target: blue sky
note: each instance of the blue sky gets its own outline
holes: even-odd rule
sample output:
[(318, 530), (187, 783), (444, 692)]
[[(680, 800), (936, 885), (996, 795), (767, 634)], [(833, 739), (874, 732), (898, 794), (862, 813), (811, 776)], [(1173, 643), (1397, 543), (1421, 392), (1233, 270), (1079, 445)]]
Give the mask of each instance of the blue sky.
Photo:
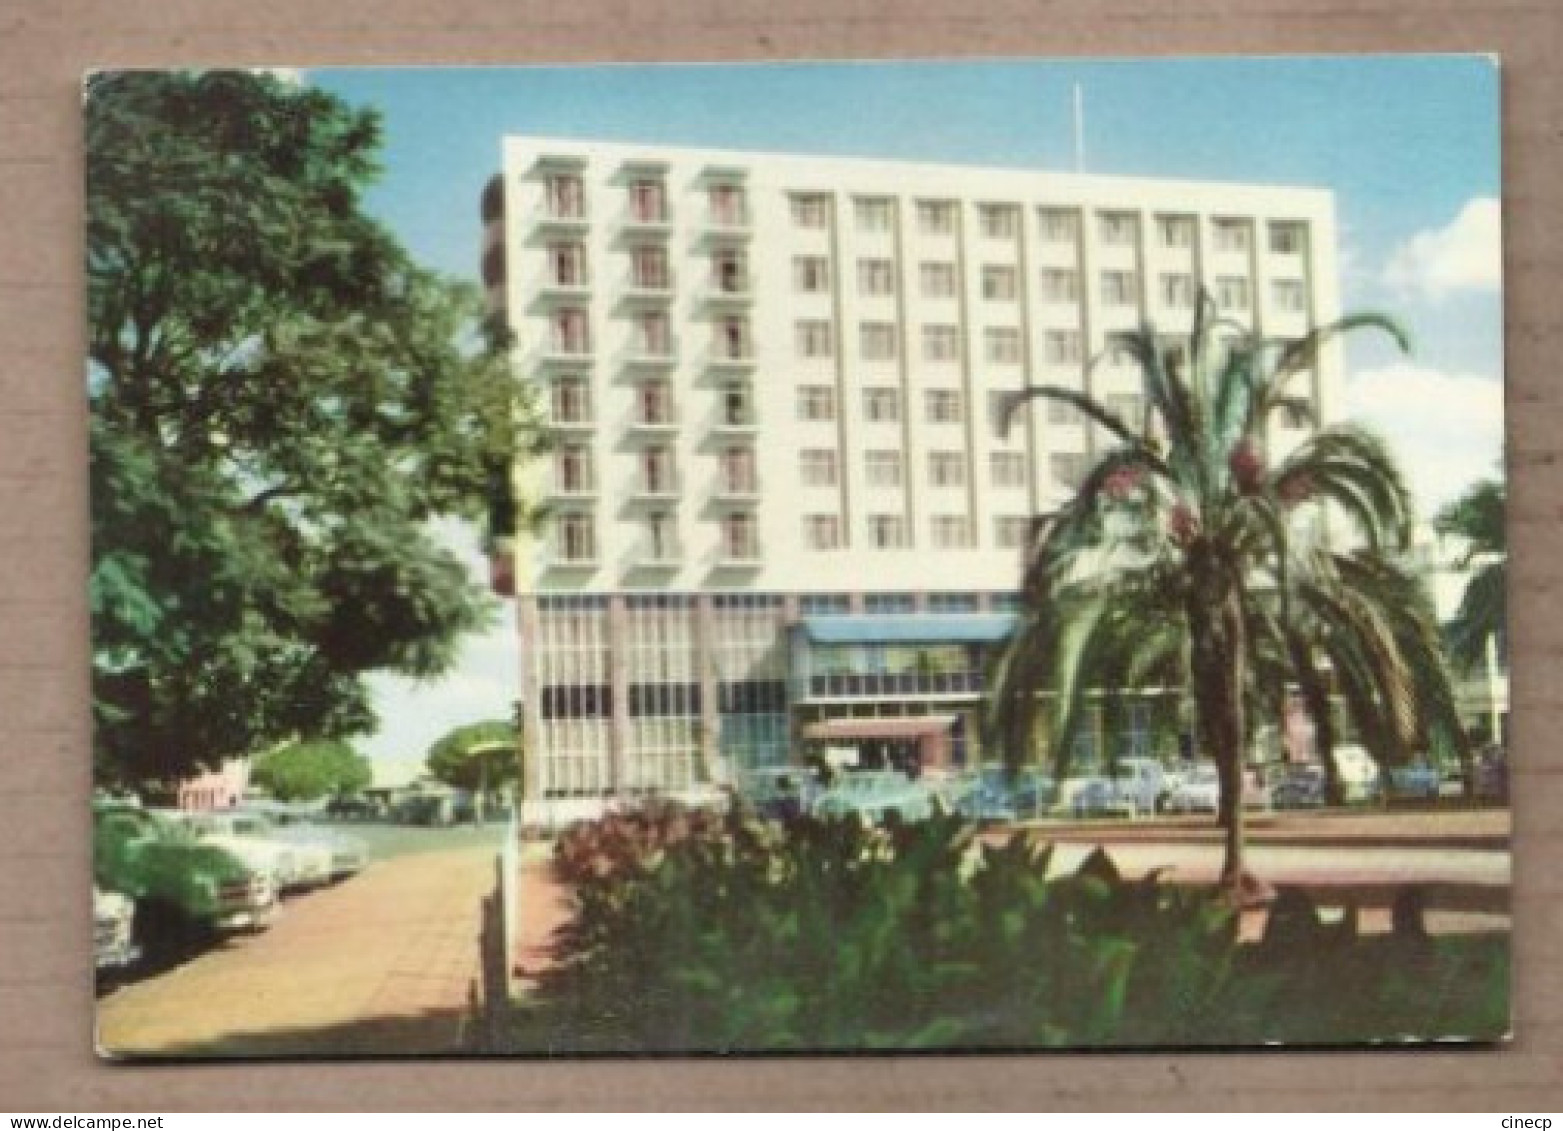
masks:
[[(1132, 61), (1001, 61), (309, 71), (304, 80), (384, 114), (384, 171), (369, 202), (423, 262), (474, 279), (479, 253), (478, 193), (499, 164), (501, 138), (508, 133), (1070, 170), (1074, 164), (1072, 90), (1079, 83), (1085, 100), (1085, 168), (1094, 173), (1316, 185), (1336, 192), (1345, 307), (1392, 312), (1408, 324), (1417, 347), (1412, 359), (1399, 359), (1379, 343), (1353, 342), (1348, 349), (1347, 413), (1379, 426), (1397, 449), (1424, 510), (1431, 511), (1472, 479), (1496, 470), (1502, 435), (1502, 319), (1499, 280), (1499, 71), (1495, 60), (1476, 56), (1341, 57)], [(514, 685), (514, 637), (508, 623), (473, 644), (461, 669), (442, 687), (380, 681), (386, 732), (368, 746), (379, 756), (418, 756), (447, 726), (508, 711)]]

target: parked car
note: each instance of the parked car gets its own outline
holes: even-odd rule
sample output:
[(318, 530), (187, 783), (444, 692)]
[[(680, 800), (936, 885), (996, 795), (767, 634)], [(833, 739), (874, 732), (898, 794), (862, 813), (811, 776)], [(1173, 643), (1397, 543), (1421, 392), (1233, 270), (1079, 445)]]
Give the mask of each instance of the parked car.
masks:
[(1346, 803), (1379, 801), (1384, 795), (1383, 777), (1376, 762), (1364, 747), (1352, 743), (1334, 747), (1333, 755), (1337, 770), (1337, 783), (1340, 789), (1342, 802)]
[(277, 909), (276, 889), (268, 874), (251, 868), (229, 850), (199, 842), (186, 831), (138, 807), (121, 804), (94, 805), (93, 867), (96, 884), (134, 900), (137, 908), (136, 930), (144, 950), (165, 952), (180, 948), (197, 935), (261, 929), (268, 926)]
[(744, 775), (739, 786), (739, 795), (760, 817), (776, 820), (792, 820), (809, 811), (813, 802), (822, 790), (817, 769), (805, 766), (781, 766), (755, 769)]
[(1053, 778), (1045, 772), (1035, 767), (1018, 768), (1012, 780), (1002, 767), (985, 767), (978, 777), (985, 788), (1003, 796), (1019, 818), (1034, 818), (1048, 811), (1056, 802), (1059, 790)]
[(838, 781), (816, 798), (811, 811), (813, 815), (823, 817), (842, 817), (855, 816), (869, 823), (880, 823), (893, 814), (903, 820), (912, 821), (925, 819), (933, 815), (935, 810), (935, 795), (929, 787), (914, 782), (898, 771), (854, 771), (841, 774)]
[(1422, 762), (1416, 762), (1407, 765), (1391, 767), (1387, 776), (1387, 790), (1389, 798), (1400, 800), (1435, 800), (1439, 797), (1444, 776), (1438, 767)]
[(1158, 811), (1169, 793), (1166, 773), (1160, 763), (1150, 758), (1130, 757), (1120, 759), (1111, 766), (1107, 774), (1088, 778), (1077, 786), (1069, 802), (1069, 809), (1077, 817), (1096, 815), (1118, 815), (1133, 818)]
[(280, 891), (293, 891), (321, 886), (331, 880), (331, 855), (329, 850), (320, 846), (294, 844), (277, 835), (272, 825), (259, 815), (237, 811), (205, 811), (180, 814), (179, 818), (201, 841), (225, 847), (257, 868), (270, 867)]
[(355, 875), (369, 865), (369, 847), (362, 838), (324, 827), (313, 819), (313, 814), (300, 812), (280, 804), (273, 803), (253, 806), (240, 810), (237, 816), (248, 825), (252, 820), (258, 824), (262, 836), (289, 846), (310, 860), (323, 850), (326, 854), (327, 879), (335, 880)]
[(1197, 763), (1193, 768), (1179, 774), (1177, 780), (1170, 789), (1163, 803), (1163, 810), (1170, 813), (1184, 814), (1201, 813), (1214, 813), (1218, 810), (1219, 787), (1219, 776), (1217, 768), (1213, 763)]
[(1322, 807), (1327, 801), (1325, 777), (1322, 766), (1306, 764), (1296, 764), (1283, 767), (1272, 781), (1270, 792), (1272, 806), (1277, 809), (1297, 809)]
[(1509, 770), (1507, 753), (1504, 748), (1495, 746), (1483, 751), (1475, 766), (1475, 796), (1480, 799), (1502, 802), (1509, 801)]
[(94, 937), (95, 969), (100, 973), (109, 972), (134, 965), (140, 957), (140, 948), (136, 945), (134, 927), (135, 905), (130, 898), (118, 892), (106, 890), (95, 885), (93, 891)]

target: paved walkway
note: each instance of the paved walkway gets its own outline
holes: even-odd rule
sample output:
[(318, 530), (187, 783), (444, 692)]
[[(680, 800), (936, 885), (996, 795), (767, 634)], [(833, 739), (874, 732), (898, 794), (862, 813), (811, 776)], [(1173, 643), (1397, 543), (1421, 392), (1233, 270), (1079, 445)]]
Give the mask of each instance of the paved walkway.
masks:
[(270, 931), (236, 938), (168, 972), (118, 990), (98, 1002), (98, 1044), (104, 1054), (207, 1057), (316, 1054), (411, 1054), (461, 1051), (472, 985), (478, 973), (480, 901), (495, 885), (495, 850), (485, 846), (424, 853), (378, 862), (351, 881), (290, 899)]

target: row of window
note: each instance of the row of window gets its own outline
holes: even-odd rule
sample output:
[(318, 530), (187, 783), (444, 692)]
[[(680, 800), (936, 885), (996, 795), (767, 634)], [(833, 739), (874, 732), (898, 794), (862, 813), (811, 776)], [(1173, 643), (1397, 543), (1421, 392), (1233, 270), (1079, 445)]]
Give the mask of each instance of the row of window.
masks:
[[(929, 522), (930, 546), (935, 549), (966, 549), (974, 547), (972, 523), (967, 515), (930, 515)], [(902, 549), (910, 546), (906, 518), (897, 514), (869, 514), (866, 518), (867, 545), (874, 549)], [(840, 515), (812, 514), (803, 517), (803, 540), (806, 548), (815, 551), (831, 551), (843, 548), (843, 529)], [(1032, 520), (1021, 514), (993, 518), (993, 544), (999, 548), (1017, 548), (1023, 544)]]
[[(545, 209), (549, 218), (557, 220), (584, 221), (588, 215), (587, 191), (583, 176), (573, 172), (554, 172), (545, 178)], [(625, 190), (625, 201), (630, 221), (639, 224), (664, 225), (672, 220), (665, 181), (657, 177), (639, 177), (630, 181)], [(705, 188), (708, 219), (715, 225), (729, 227), (743, 226), (748, 223), (747, 196), (742, 185), (726, 181), (712, 181)]]
[[(589, 565), (598, 562), (598, 544), (595, 516), (588, 512), (571, 511), (554, 515), (552, 537), (552, 556), (557, 563)], [(757, 518), (750, 512), (738, 511), (721, 517), (718, 521), (721, 555), (725, 561), (756, 562), (760, 555)], [(677, 563), (679, 555), (672, 516), (666, 513), (656, 513), (644, 517), (641, 523), (643, 536), (638, 551), (640, 564)]]
[[(668, 249), (663, 244), (642, 244), (630, 247), (627, 256), (630, 286), (636, 290), (656, 292), (671, 290), (674, 278)], [(743, 248), (720, 245), (707, 254), (708, 286), (717, 294), (740, 296), (749, 293), (748, 256)], [(549, 285), (566, 288), (583, 288), (590, 285), (589, 257), (585, 245), (579, 242), (551, 242), (546, 249), (547, 275)]]
[[(895, 261), (879, 258), (857, 259), (857, 294), (864, 296), (892, 296), (896, 290)], [(1040, 271), (1040, 297), (1044, 303), (1077, 304), (1080, 298), (1079, 273), (1074, 269), (1050, 267)], [(1138, 273), (1130, 270), (1105, 270), (1099, 276), (1101, 300), (1105, 306), (1136, 306), (1140, 302)], [(792, 282), (797, 293), (826, 293), (831, 287), (830, 262), (825, 256), (794, 256)], [(1189, 309), (1194, 305), (1199, 282), (1188, 272), (1162, 272), (1157, 278), (1157, 296), (1164, 308)], [(1015, 266), (989, 264), (981, 267), (981, 296), (986, 301), (1009, 302), (1018, 300), (1018, 270)], [(924, 298), (950, 298), (956, 296), (957, 270), (953, 262), (924, 262), (919, 265), (920, 296)], [(1212, 280), (1213, 297), (1222, 310), (1245, 311), (1251, 307), (1250, 279), (1241, 275), (1219, 275)], [(1272, 300), (1277, 311), (1302, 313), (1306, 308), (1306, 291), (1302, 279), (1272, 279)]]
[[(914, 227), (924, 235), (954, 235), (960, 207), (954, 200), (921, 200), (914, 203)], [(1009, 204), (981, 204), (977, 206), (978, 230), (984, 238), (1015, 240), (1020, 233), (1021, 207)], [(894, 225), (895, 201), (888, 197), (856, 197), (851, 203), (856, 230), (867, 232), (889, 232)], [(1095, 213), (1100, 242), (1110, 245), (1131, 245), (1139, 242), (1140, 213), (1132, 211), (1103, 211)], [(830, 222), (834, 198), (825, 193), (798, 193), (791, 196), (791, 216), (796, 227), (823, 230)], [(1242, 218), (1216, 218), (1211, 220), (1212, 246), (1218, 252), (1246, 252), (1251, 247), (1254, 221)], [(1081, 212), (1077, 209), (1044, 207), (1038, 213), (1040, 234), (1045, 242), (1074, 242), (1079, 236)], [(1158, 215), (1153, 219), (1158, 243), (1167, 248), (1193, 248), (1196, 239), (1197, 218), (1189, 215)], [(1266, 224), (1270, 251), (1275, 254), (1300, 254), (1306, 246), (1307, 225), (1298, 221), (1271, 221)]]
[[(550, 386), (550, 421), (556, 426), (589, 425), (595, 422), (591, 384), (588, 378), (572, 375), (555, 379)], [(651, 427), (670, 426), (679, 423), (672, 382), (665, 378), (652, 378), (638, 382), (635, 393), (634, 425)], [(736, 429), (750, 428), (756, 423), (751, 385), (747, 381), (733, 380), (722, 385), (716, 422), (719, 426)]]
[[(664, 311), (640, 311), (626, 318), (630, 330), (632, 351), (637, 357), (670, 360), (676, 355), (672, 318)], [(554, 354), (572, 357), (588, 357), (593, 350), (590, 318), (587, 310), (577, 307), (566, 307), (553, 311), (550, 321), (549, 347)], [(719, 360), (745, 361), (753, 357), (752, 337), (748, 318), (742, 315), (721, 315), (711, 320), (711, 354)]]
[[(865, 450), (863, 457), (865, 482), (869, 487), (898, 489), (904, 485), (905, 461), (902, 451), (895, 449)], [(801, 482), (804, 486), (828, 488), (838, 486), (840, 471), (838, 453), (833, 449), (804, 449), (799, 453)], [(931, 486), (938, 488), (957, 488), (966, 486), (967, 460), (964, 452), (957, 450), (937, 450), (926, 453), (928, 480)], [(989, 480), (992, 487), (1002, 489), (1019, 489), (1026, 487), (1029, 477), (1027, 456), (1020, 452), (999, 451), (988, 454)], [(1123, 398), (1138, 403), (1139, 397)]]
[[(583, 444), (564, 444), (554, 450), (554, 491), (559, 494), (578, 495), (594, 493), (597, 487), (592, 448)], [(671, 495), (679, 492), (680, 488), (674, 449), (666, 445), (655, 444), (643, 447), (636, 454), (637, 472), (636, 491), (648, 495)], [(758, 493), (759, 487), (754, 450), (748, 447), (732, 446), (718, 453), (718, 493), (731, 496), (748, 496)]]

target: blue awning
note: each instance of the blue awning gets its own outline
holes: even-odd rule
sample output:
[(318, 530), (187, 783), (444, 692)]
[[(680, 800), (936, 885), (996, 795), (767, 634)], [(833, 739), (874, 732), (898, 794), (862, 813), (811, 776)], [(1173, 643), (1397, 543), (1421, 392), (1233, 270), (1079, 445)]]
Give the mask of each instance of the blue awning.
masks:
[(993, 643), (1006, 639), (1013, 630), (1017, 617), (1011, 613), (841, 616), (814, 616), (802, 618), (802, 628), (811, 642), (823, 644), (892, 644)]

